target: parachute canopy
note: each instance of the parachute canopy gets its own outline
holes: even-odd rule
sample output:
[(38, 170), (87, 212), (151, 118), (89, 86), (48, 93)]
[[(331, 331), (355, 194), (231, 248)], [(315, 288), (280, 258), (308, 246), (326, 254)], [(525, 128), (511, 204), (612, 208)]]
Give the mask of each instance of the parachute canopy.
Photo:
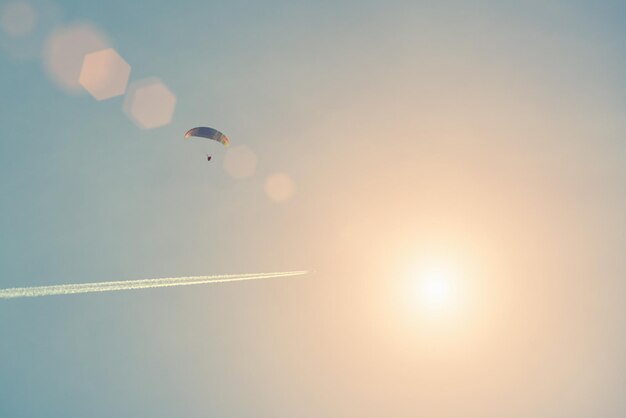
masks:
[(225, 146), (228, 146), (230, 142), (227, 136), (215, 129), (208, 127), (197, 127), (191, 129), (185, 133), (185, 139), (192, 137), (199, 137), (208, 139), (215, 140), (221, 143)]

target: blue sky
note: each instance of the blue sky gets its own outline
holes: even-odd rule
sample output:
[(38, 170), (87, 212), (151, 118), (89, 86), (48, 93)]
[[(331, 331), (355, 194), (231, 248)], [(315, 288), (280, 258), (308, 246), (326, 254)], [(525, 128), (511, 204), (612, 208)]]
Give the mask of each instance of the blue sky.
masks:
[[(40, 20), (35, 30), (44, 40), (54, 28), (82, 21), (100, 30), (132, 68), (130, 82), (157, 76), (178, 98), (171, 123), (155, 129), (139, 129), (122, 110), (123, 96), (98, 102), (85, 92), (69, 94), (56, 86), (43, 64), (44, 43), (28, 44), (28, 56), (18, 57), (22, 45), (2, 32), (0, 39), (0, 209), (0, 288), (109, 280), (308, 269), (316, 272), (305, 277), (220, 285), (15, 300), (0, 302), (0, 417), (260, 417), (459, 417), (618, 417), (624, 415), (624, 273), (626, 156), (624, 116), (626, 109), (624, 5), (619, 2), (374, 2), (199, 2), (57, 1), (58, 17)], [(246, 146), (259, 158), (253, 176), (233, 179), (223, 167), (230, 150), (182, 141), (184, 131), (200, 124), (224, 130), (235, 146)], [(444, 316), (426, 314), (414, 293), (422, 274), (434, 262), (458, 272), (454, 282), (460, 297)], [(265, 193), (265, 182), (272, 173), (285, 173), (295, 184), (295, 194), (285, 202), (275, 202)], [(46, 2), (31, 0), (36, 9)]]

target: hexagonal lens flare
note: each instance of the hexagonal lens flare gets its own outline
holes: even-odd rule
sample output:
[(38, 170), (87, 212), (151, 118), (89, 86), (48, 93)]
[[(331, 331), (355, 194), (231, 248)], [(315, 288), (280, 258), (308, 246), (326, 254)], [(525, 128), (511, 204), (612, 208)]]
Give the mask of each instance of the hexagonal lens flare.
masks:
[(151, 129), (166, 125), (170, 123), (176, 106), (176, 97), (163, 82), (156, 78), (148, 78), (131, 84), (124, 101), (124, 111), (133, 122), (143, 129)]
[(131, 69), (130, 65), (112, 48), (108, 48), (85, 55), (79, 79), (79, 83), (97, 100), (103, 100), (122, 95), (125, 93)]

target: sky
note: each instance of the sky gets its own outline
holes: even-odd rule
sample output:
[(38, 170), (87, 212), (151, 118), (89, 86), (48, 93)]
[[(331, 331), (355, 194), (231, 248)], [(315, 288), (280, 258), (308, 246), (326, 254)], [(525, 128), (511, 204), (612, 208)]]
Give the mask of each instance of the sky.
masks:
[[(622, 297), (626, 294), (626, 80), (625, 4), (617, 1), (295, 1), (98, 1), (1, 0), (0, 15), (0, 288), (166, 277), (309, 270), (309, 275), (247, 282), (0, 301), (0, 416), (14, 417), (431, 417), (623, 417), (626, 413), (626, 313)], [(230, 136), (231, 147), (182, 137), (193, 126), (212, 126)], [(100, 74), (101, 60), (87, 71), (85, 55), (109, 49), (116, 71)], [(121, 91), (97, 101), (100, 80), (114, 74)]]

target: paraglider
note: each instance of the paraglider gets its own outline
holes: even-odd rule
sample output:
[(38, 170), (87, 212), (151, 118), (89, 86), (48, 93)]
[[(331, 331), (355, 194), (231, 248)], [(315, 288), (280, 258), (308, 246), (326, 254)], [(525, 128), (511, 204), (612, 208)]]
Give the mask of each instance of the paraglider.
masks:
[[(226, 135), (219, 131), (215, 129), (208, 127), (197, 127), (189, 130), (185, 133), (184, 138), (187, 139), (194, 137), (203, 138), (217, 141), (225, 146), (229, 145), (230, 141)], [(207, 161), (211, 161), (211, 156), (207, 154)]]

